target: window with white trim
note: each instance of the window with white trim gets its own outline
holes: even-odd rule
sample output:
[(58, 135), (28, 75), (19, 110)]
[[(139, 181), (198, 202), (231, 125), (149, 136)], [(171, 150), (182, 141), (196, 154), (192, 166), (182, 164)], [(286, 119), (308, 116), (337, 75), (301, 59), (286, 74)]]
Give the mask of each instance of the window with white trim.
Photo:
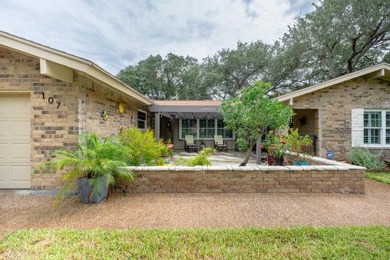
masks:
[(146, 130), (147, 128), (147, 113), (145, 111), (139, 110), (138, 109), (137, 118), (137, 125), (138, 129), (142, 130)]
[(214, 138), (215, 132), (215, 120), (213, 119), (200, 119), (199, 122), (199, 138), (204, 139), (210, 138)]
[(370, 110), (365, 110), (363, 118), (364, 125), (363, 132), (363, 144), (370, 146), (381, 146), (390, 145), (390, 111)]
[(223, 119), (180, 119), (180, 134), (179, 138), (184, 140), (185, 135), (193, 135), (195, 139), (203, 139), (214, 140), (214, 135), (222, 135), (224, 139), (234, 139), (234, 134), (230, 131), (225, 129), (225, 125)]
[(181, 121), (181, 133), (180, 131), (181, 136), (180, 136), (183, 140), (185, 136), (186, 135), (193, 135), (195, 139), (196, 137), (197, 139), (197, 120), (195, 119), (184, 119), (182, 120)]
[(217, 135), (223, 135), (221, 136), (225, 139), (233, 139), (233, 135), (232, 131), (226, 129), (225, 127), (226, 127), (225, 123), (222, 119), (218, 119), (220, 120), (217, 120)]

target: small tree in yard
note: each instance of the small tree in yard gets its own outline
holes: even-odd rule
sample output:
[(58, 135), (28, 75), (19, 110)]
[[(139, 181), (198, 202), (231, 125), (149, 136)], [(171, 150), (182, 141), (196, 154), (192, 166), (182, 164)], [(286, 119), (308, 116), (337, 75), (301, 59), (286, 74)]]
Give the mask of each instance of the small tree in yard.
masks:
[(245, 166), (249, 160), (253, 147), (258, 139), (264, 134), (265, 134), (268, 128), (273, 129), (278, 129), (287, 126), (293, 114), (292, 109), (274, 99), (270, 99), (266, 94), (267, 90), (271, 88), (270, 84), (262, 82), (256, 82), (249, 87), (242, 89), (239, 96), (226, 100), (222, 102), (220, 110), (224, 117), (226, 128), (233, 131), (237, 138), (237, 145), (241, 148), (247, 151), (245, 159), (239, 166)]

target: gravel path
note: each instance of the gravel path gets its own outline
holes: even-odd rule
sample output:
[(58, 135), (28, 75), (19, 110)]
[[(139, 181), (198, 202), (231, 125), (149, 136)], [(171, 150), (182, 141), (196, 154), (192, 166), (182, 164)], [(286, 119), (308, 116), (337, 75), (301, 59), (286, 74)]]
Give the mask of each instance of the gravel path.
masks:
[(93, 228), (125, 228), (132, 227), (145, 228), (160, 227), (164, 228), (201, 227), (269, 227), (280, 226), (284, 227), (310, 225), (315, 226), (342, 226), (383, 225), (390, 226), (390, 185), (372, 181), (366, 179), (366, 195), (338, 194), (264, 194), (260, 193), (236, 194), (231, 193), (221, 194), (114, 194), (112, 198), (101, 203), (90, 205), (82, 204), (78, 196), (71, 196), (62, 201), (57, 209), (52, 208), (53, 196), (45, 195), (9, 195), (0, 192), (0, 239), (8, 233), (19, 229), (55, 227), (68, 227), (84, 229)]

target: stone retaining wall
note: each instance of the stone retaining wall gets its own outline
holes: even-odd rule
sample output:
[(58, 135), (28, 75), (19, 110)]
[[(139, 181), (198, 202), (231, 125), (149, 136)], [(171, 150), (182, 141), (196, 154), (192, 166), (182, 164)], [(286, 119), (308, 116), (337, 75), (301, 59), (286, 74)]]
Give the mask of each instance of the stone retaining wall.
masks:
[(121, 189), (125, 192), (138, 193), (232, 193), (249, 193), (292, 192), (297, 193), (301, 192), (306, 193), (346, 193), (365, 194), (364, 181), (364, 174), (365, 168), (342, 163), (338, 163), (334, 162), (333, 165), (299, 166), (247, 166), (243, 167), (235, 166), (197, 166), (193, 167), (177, 166), (128, 167), (127, 168), (133, 171), (136, 177), (133, 183), (123, 183), (117, 186)]

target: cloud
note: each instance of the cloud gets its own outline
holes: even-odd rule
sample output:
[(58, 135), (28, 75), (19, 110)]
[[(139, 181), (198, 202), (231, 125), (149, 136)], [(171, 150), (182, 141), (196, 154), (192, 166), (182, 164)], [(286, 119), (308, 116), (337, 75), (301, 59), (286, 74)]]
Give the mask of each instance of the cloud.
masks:
[(313, 2), (314, 3), (319, 1), (295, 0), (288, 0), (290, 7), (285, 14), (288, 15), (294, 14), (295, 16), (300, 15), (298, 16), (302, 16), (307, 13), (314, 10)]
[(206, 0), (191, 1), (171, 0), (160, 1), (156, 0), (114, 0), (110, 1), (102, 0), (69, 0), (65, 1), (57, 0), (3, 0), (0, 15), (2, 19), (0, 30), (91, 60), (115, 75), (121, 69), (131, 64), (135, 64), (149, 56), (160, 54), (164, 56), (171, 52), (176, 54), (193, 56), (199, 60), (213, 54), (224, 48), (235, 48), (237, 41), (248, 42), (261, 40), (267, 43), (271, 43), (281, 37), (296, 15), (308, 11), (312, 1), (308, 0), (216, 0), (212, 1)]

